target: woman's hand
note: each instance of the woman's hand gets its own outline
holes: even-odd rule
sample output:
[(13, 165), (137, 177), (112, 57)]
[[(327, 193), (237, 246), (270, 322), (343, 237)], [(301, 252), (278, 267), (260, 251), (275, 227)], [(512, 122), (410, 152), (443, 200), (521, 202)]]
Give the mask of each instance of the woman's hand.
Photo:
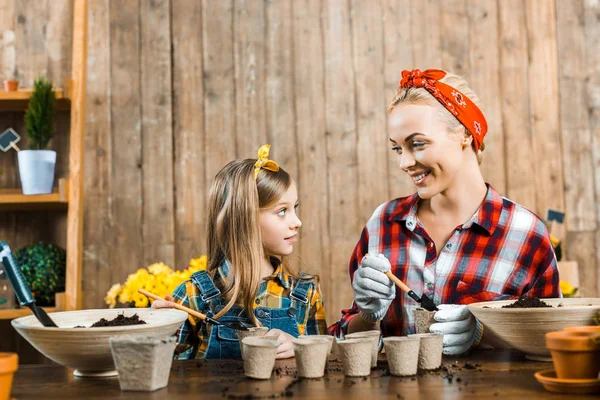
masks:
[(160, 308), (174, 308), (175, 306), (174, 298), (170, 295), (166, 295), (164, 300), (156, 300), (152, 303), (151, 308), (159, 309)]
[(465, 353), (473, 346), (479, 343), (483, 334), (483, 327), (470, 312), (466, 305), (443, 304), (438, 306), (438, 310), (434, 316), (436, 322), (430, 326), (430, 332), (444, 335), (443, 342), (443, 354), (448, 355), (457, 355)]
[(281, 359), (294, 357), (294, 350), (292, 340), (296, 338), (283, 331), (278, 329), (270, 329), (266, 334), (266, 336), (270, 336), (279, 335), (279, 346), (277, 350), (276, 358)]

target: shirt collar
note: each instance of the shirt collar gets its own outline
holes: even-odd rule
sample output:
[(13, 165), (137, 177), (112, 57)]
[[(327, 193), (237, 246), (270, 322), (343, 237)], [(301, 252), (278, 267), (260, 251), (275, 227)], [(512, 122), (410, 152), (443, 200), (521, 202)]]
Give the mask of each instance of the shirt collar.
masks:
[[(282, 263), (278, 262), (273, 275), (270, 276), (264, 279), (269, 280), (278, 279), (283, 287), (290, 290), (291, 286), (290, 275), (284, 272)], [(223, 281), (228, 275), (230, 268), (230, 264), (228, 260), (224, 260), (224, 261), (218, 269), (218, 274)]]
[(463, 225), (463, 229), (469, 229), (474, 223), (487, 231), (491, 235), (493, 234), (498, 225), (503, 207), (503, 198), (495, 191), (491, 185), (487, 184), (486, 185), (488, 189), (486, 196), (478, 211)]
[[(488, 189), (484, 200), (480, 207), (470, 219), (466, 223), (462, 225), (462, 229), (469, 229), (474, 223), (484, 229), (492, 236), (498, 224), (503, 206), (503, 198), (494, 190), (492, 186), (486, 183)], [(417, 214), (419, 197), (417, 193), (401, 199), (390, 213), (389, 221), (405, 221), (406, 227), (412, 232), (417, 225)]]

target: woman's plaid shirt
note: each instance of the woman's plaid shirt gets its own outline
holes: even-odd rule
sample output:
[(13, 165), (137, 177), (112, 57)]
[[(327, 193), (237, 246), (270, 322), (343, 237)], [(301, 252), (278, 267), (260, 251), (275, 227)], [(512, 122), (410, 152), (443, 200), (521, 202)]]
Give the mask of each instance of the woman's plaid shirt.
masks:
[[(201, 321), (190, 315), (177, 332), (177, 345), (175, 353), (177, 359), (203, 358), (207, 348), (212, 326)], [(289, 307), (290, 303), (289, 295), (296, 283), (296, 279), (283, 271), (283, 267), (279, 264), (273, 275), (262, 281), (255, 299), (256, 307), (280, 308)], [(320, 290), (315, 278), (315, 280), (307, 294), (309, 305), (302, 322), (298, 321), (298, 330), (300, 335), (306, 335), (327, 334), (327, 326), (325, 318), (325, 310)], [(208, 302), (202, 302), (198, 287), (189, 279), (177, 287), (173, 295), (175, 302), (206, 314), (210, 309)], [(228, 273), (229, 264), (225, 263), (214, 274), (213, 281), (217, 287), (222, 287), (224, 280)], [(241, 302), (236, 305), (243, 306)]]
[[(365, 254), (385, 254), (392, 266), (392, 272), (418, 294), (425, 293), (437, 304), (466, 304), (482, 301), (512, 299), (523, 295), (537, 298), (561, 297), (556, 259), (546, 227), (538, 217), (523, 207), (499, 195), (489, 184), (487, 195), (479, 210), (463, 225), (456, 227), (448, 241), (438, 255), (434, 243), (417, 218), (418, 195), (395, 199), (378, 207), (364, 228), (359, 241), (352, 254), (349, 266), (351, 280)], [(404, 335), (414, 333), (413, 310), (420, 305), (401, 291), (397, 290), (397, 295), (380, 325), (383, 336)], [(350, 309), (343, 310), (341, 319), (329, 327), (330, 335), (343, 336), (351, 319), (360, 311), (354, 302)]]

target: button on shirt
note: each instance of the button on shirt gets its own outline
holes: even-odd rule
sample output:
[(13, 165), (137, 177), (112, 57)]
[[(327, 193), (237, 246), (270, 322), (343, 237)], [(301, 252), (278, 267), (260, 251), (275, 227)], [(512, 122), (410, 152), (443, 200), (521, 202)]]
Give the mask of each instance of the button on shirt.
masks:
[[(491, 186), (487, 184), (488, 190), (485, 199), (478, 211), (464, 224), (456, 228), (438, 256), (432, 240), (418, 220), (417, 213), (419, 198), (417, 194), (387, 202), (378, 207), (362, 231), (361, 237), (352, 254), (349, 266), (351, 280), (365, 254), (383, 254), (391, 263), (393, 273), (418, 294), (425, 293), (437, 304), (468, 304), (481, 301), (513, 299), (523, 295), (537, 298), (561, 297), (556, 259), (546, 227), (538, 217), (523, 207), (499, 195)], [(396, 298), (381, 322), (381, 328), (383, 336), (404, 335), (414, 333), (413, 310), (420, 305), (398, 289)], [(342, 311), (341, 319), (329, 327), (330, 334), (337, 336), (346, 333), (349, 322), (360, 311), (354, 302), (350, 308)]]

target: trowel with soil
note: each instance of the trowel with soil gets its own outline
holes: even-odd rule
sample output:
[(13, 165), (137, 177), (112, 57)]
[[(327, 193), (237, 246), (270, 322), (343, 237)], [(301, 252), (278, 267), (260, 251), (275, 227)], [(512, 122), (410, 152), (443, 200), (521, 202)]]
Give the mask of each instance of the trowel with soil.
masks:
[(385, 272), (386, 276), (391, 280), (403, 291), (409, 296), (416, 301), (421, 304), (422, 308), (429, 311), (437, 311), (438, 309), (434, 302), (428, 296), (424, 294), (420, 297), (404, 283), (398, 278), (389, 271)]
[(35, 304), (35, 298), (33, 297), (30, 289), (26, 282), (21, 270), (16, 261), (8, 244), (2, 241), (0, 244), (0, 256), (3, 268), (7, 275), (9, 281), (19, 302), (21, 307), (28, 306), (43, 326), (48, 327), (57, 327), (57, 326), (43, 309)]

